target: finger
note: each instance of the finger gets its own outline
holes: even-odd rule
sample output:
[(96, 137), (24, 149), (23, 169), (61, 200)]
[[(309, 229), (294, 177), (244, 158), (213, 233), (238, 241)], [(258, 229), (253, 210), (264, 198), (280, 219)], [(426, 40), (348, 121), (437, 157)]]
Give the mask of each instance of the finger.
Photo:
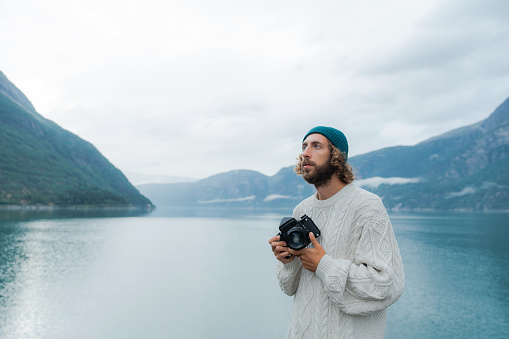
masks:
[(280, 246), (276, 246), (274, 249), (275, 252), (286, 252), (290, 249), (286, 246), (278, 245)]
[(295, 249), (288, 248), (287, 252), (288, 251), (291, 255), (292, 254), (296, 256), (299, 256), (303, 254), (305, 250), (306, 249), (297, 250), (293, 250)]
[(280, 258), (288, 259), (293, 256), (293, 255), (285, 251), (279, 253), (275, 256), (280, 259), (282, 259)]
[(273, 242), (271, 245), (274, 247), (280, 246), (285, 247), (287, 247), (287, 244), (284, 242)]
[(319, 246), (320, 246), (320, 245), (317, 240), (312, 231), (311, 233), (310, 231), (309, 236), (309, 237), (312, 243), (315, 248)]
[(280, 236), (278, 235), (275, 236), (270, 239), (269, 238), (269, 242), (268, 240), (269, 244), (271, 244), (276, 241), (279, 241), (280, 240)]
[(279, 259), (284, 258), (290, 255), (292, 255), (285, 250), (281, 250), (283, 251), (274, 251), (274, 255)]
[(283, 242), (273, 242), (270, 244), (273, 250), (277, 249), (275, 248), (279, 246), (281, 247), (285, 247), (287, 245)]

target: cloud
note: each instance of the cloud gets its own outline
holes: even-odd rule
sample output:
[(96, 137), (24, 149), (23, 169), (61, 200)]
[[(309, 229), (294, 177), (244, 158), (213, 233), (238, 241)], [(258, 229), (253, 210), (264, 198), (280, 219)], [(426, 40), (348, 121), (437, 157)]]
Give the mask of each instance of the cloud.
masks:
[(295, 199), (294, 197), (285, 195), (276, 194), (272, 194), (265, 197), (264, 202), (269, 202), (278, 199)]
[(452, 129), (485, 119), (509, 94), (509, 22), (509, 8), (505, 1), (461, 1), (455, 0), (416, 2), (393, 0), (382, 2), (321, 1), (317, 3), (278, 1), (184, 1), (73, 1), (49, 0), (43, 3), (33, 0), (8, 2), (0, 13), (0, 28), (3, 51), (0, 55), (0, 68), (28, 97), (41, 114), (92, 143), (115, 165), (124, 171), (149, 174), (200, 178), (234, 169), (249, 168), (270, 175), (293, 163), (299, 151), (302, 137), (312, 126), (333, 125), (346, 133), (350, 145), (350, 156), (389, 146), (414, 144)]
[(256, 198), (254, 195), (250, 196), (241, 198), (223, 199), (203, 200), (198, 201), (198, 203), (203, 204), (223, 203), (228, 202), (239, 202), (252, 200)]
[(473, 194), (481, 190), (500, 189), (504, 187), (494, 182), (483, 182), (481, 186), (480, 187), (470, 186), (465, 186), (461, 191), (455, 192), (451, 192), (447, 194), (446, 198), (450, 198), (459, 197), (471, 194)]
[(471, 186), (466, 186), (468, 187), (464, 187), (461, 191), (457, 192), (452, 192), (446, 195), (447, 198), (460, 197), (466, 195), (475, 193), (477, 190), (476, 188)]
[(376, 188), (383, 184), (384, 185), (401, 185), (406, 184), (417, 183), (421, 182), (421, 178), (413, 178), (391, 177), (389, 178), (375, 177), (365, 179), (355, 180), (356, 185), (363, 187), (371, 187)]
[[(409, 72), (416, 73), (424, 71), (450, 68), (470, 71), (492, 69), (497, 66), (497, 72), (509, 73), (500, 61), (504, 57), (497, 52), (507, 49), (509, 26), (505, 14), (509, 13), (509, 6), (507, 2), (502, 0), (490, 0), (482, 2), (471, 0), (465, 1), (445, 1), (436, 6), (414, 26), (414, 32), (401, 44), (372, 60), (371, 66), (365, 68), (364, 71), (380, 74), (403, 73)], [(497, 62), (489, 63), (477, 63), (481, 60), (491, 59)]]

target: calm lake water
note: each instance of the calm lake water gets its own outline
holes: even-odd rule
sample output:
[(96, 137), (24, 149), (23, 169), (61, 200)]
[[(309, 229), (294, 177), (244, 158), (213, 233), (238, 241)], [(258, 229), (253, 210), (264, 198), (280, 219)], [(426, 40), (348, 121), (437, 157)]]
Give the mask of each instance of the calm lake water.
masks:
[[(275, 274), (275, 261), (267, 241), (276, 231), (283, 213), (271, 213), (221, 216), (195, 212), (193, 216), (167, 211), (156, 211), (149, 215), (102, 214), (98, 215), (49, 212), (41, 214), (0, 212), (0, 338), (285, 338), (292, 300), (280, 291)], [(406, 272), (406, 289), (400, 300), (390, 307), (386, 338), (507, 338), (509, 325), (509, 214), (390, 214), (401, 251)]]

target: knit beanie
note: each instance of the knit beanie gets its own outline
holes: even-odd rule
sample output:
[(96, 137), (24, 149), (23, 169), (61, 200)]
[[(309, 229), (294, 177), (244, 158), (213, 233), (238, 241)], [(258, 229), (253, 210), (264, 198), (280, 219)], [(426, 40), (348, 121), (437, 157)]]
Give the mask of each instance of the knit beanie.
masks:
[(326, 137), (329, 141), (343, 153), (345, 157), (345, 161), (349, 160), (348, 159), (348, 143), (346, 138), (344, 134), (340, 131), (334, 128), (322, 126), (318, 126), (313, 128), (307, 133), (303, 139), (303, 141), (311, 134), (317, 133), (322, 135)]

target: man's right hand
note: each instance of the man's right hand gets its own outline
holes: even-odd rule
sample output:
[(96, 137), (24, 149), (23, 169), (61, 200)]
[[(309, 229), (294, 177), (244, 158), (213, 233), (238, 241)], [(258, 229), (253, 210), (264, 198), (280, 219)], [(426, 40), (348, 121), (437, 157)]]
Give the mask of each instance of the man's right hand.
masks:
[(293, 255), (288, 252), (288, 248), (286, 243), (284, 241), (280, 241), (280, 237), (281, 236), (277, 235), (268, 240), (270, 245), (271, 245), (272, 249), (273, 252), (277, 259), (283, 263), (287, 263), (291, 262), (294, 258), (294, 255)]

